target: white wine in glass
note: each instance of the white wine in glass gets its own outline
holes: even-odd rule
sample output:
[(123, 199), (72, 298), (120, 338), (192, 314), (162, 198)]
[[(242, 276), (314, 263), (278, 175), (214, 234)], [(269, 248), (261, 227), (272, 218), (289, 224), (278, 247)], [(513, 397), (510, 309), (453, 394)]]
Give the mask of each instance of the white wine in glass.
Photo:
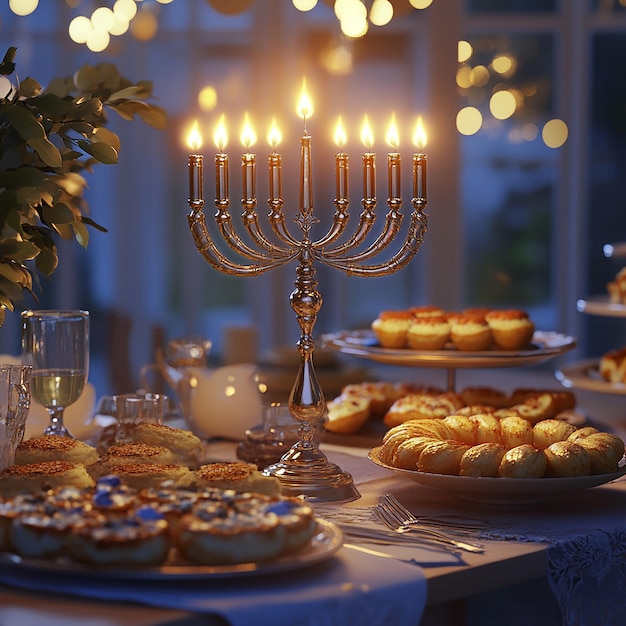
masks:
[(43, 433), (72, 437), (63, 422), (64, 409), (78, 400), (83, 390), (87, 379), (89, 367), (89, 312), (80, 310), (30, 310), (22, 312), (22, 358), (24, 363), (32, 366), (31, 385), (31, 399), (46, 407), (51, 421)]

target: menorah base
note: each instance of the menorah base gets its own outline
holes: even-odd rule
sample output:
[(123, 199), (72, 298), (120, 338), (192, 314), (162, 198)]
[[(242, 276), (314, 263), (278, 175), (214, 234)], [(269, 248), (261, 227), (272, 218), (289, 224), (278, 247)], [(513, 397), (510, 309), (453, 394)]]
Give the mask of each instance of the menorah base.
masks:
[(350, 474), (342, 470), (338, 465), (331, 463), (323, 453), (316, 446), (306, 442), (298, 441), (288, 452), (284, 454), (280, 461), (267, 467), (263, 472), (279, 479), (283, 495), (295, 497), (301, 496), (311, 502), (346, 502), (358, 499), (361, 495), (356, 488)]

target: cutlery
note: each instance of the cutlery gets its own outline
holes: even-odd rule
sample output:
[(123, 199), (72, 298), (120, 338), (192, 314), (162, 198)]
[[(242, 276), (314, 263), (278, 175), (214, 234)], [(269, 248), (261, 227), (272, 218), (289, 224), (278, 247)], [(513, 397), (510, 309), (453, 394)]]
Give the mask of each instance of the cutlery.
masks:
[(343, 547), (368, 554), (374, 556), (385, 558), (392, 559), (409, 564), (414, 565), (420, 566), (420, 563), (415, 559), (405, 559), (399, 558), (392, 554), (376, 550), (359, 545), (355, 544), (345, 543), (344, 542)]

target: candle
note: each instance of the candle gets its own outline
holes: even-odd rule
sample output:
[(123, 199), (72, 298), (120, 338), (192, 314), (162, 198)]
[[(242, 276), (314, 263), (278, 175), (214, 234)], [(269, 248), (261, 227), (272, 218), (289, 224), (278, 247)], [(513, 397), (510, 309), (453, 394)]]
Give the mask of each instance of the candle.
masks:
[(256, 155), (249, 151), (250, 147), (256, 143), (256, 135), (250, 123), (248, 114), (246, 112), (244, 123), (241, 134), (241, 141), (247, 151), (242, 156), (242, 191), (243, 197), (242, 202), (247, 203), (252, 203), (256, 201)]
[(373, 133), (366, 115), (363, 121), (361, 132), (361, 141), (365, 146), (367, 151), (362, 155), (363, 171), (363, 201), (370, 203), (375, 204), (376, 192), (376, 173), (375, 154), (371, 151), (373, 144)]
[(213, 138), (219, 153), (215, 155), (216, 191), (216, 202), (221, 203), (228, 202), (229, 188), (228, 174), (229, 172), (229, 162), (228, 155), (224, 153), (225, 148), (227, 144), (228, 139), (224, 115), (222, 115), (214, 132)]
[(203, 155), (198, 153), (202, 143), (202, 137), (199, 130), (198, 122), (195, 121), (187, 137), (187, 141), (188, 147), (194, 152), (188, 156), (189, 186), (189, 203), (201, 203), (203, 200)]
[(306, 91), (306, 81), (303, 79), (301, 94), (297, 109), (298, 113), (302, 117), (304, 124), (304, 133), (301, 139), (300, 180), (300, 210), (304, 213), (310, 213), (313, 209), (312, 167), (311, 156), (311, 137), (308, 133), (306, 126), (306, 122), (313, 112), (313, 108), (312, 103)]
[(269, 179), (269, 199), (270, 203), (280, 203), (282, 200), (282, 160), (281, 155), (276, 152), (277, 146), (283, 138), (276, 124), (275, 119), (272, 119), (272, 123), (268, 132), (267, 138), (268, 142), (272, 149), (272, 154), (270, 154), (268, 159)]
[(343, 152), (343, 148), (347, 140), (341, 117), (339, 117), (334, 134), (334, 140), (339, 148), (339, 153), (335, 154), (336, 165), (335, 163), (336, 183), (336, 201), (344, 203), (348, 202), (348, 156)]
[(388, 153), (387, 159), (388, 167), (388, 178), (389, 200), (399, 199), (401, 196), (400, 192), (401, 186), (401, 155), (397, 151), (399, 143), (399, 138), (398, 131), (395, 120), (395, 114), (392, 115), (386, 136), (386, 143), (392, 148), (392, 152)]
[(421, 117), (419, 115), (413, 135), (413, 142), (418, 151), (413, 157), (413, 198), (427, 201), (427, 155), (423, 153), (427, 140), (427, 135)]

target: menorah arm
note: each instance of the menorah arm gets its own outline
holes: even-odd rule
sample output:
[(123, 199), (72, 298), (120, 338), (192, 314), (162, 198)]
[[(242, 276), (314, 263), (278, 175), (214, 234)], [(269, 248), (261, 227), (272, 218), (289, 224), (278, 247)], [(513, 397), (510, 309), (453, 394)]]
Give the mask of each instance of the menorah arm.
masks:
[(346, 200), (335, 200), (334, 205), (335, 203), (336, 210), (333, 216), (333, 222), (326, 234), (321, 237), (316, 243), (316, 245), (321, 246), (329, 245), (338, 239), (344, 232), (349, 219), (349, 215), (347, 211), (349, 203), (349, 200), (345, 199)]
[[(285, 251), (268, 239), (262, 231), (259, 224), (258, 215), (255, 211), (250, 211), (246, 210), (242, 215), (242, 221), (251, 239), (261, 248), (267, 251), (272, 256), (283, 256)], [(288, 241), (289, 245), (292, 246), (294, 242)]]
[(285, 264), (297, 256), (299, 251), (295, 250), (278, 258), (268, 258), (260, 257), (257, 263), (243, 264), (232, 261), (221, 252), (214, 243), (207, 228), (204, 214), (200, 211), (192, 211), (187, 215), (190, 230), (196, 247), (206, 261), (215, 269), (224, 273), (242, 276), (261, 274), (268, 270)]
[[(352, 235), (348, 240), (336, 247), (330, 250), (325, 250), (324, 255), (329, 258), (342, 256), (348, 251), (356, 248), (362, 244), (370, 231), (376, 219), (376, 214), (373, 210), (375, 206), (375, 201), (366, 203), (364, 199), (364, 209), (360, 215), (357, 227)], [(326, 246), (334, 240), (323, 239), (319, 240), (315, 243), (316, 247)], [(344, 230), (347, 225), (347, 220), (344, 226)]]

